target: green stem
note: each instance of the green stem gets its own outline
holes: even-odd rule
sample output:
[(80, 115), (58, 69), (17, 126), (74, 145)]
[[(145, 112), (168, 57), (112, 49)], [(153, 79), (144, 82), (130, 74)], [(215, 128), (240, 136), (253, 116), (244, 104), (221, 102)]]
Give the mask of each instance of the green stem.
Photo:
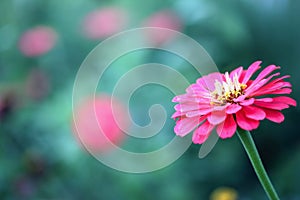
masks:
[(270, 200), (279, 200), (279, 198), (271, 182), (263, 165), (260, 157), (258, 153), (257, 149), (253, 140), (250, 132), (245, 130), (239, 129), (237, 131), (237, 135), (238, 135), (246, 151), (254, 169), (257, 175), (259, 180), (268, 196)]

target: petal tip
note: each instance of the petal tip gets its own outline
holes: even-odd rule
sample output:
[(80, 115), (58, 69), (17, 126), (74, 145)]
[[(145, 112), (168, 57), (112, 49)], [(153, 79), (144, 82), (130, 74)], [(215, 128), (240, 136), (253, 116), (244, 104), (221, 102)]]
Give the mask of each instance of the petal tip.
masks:
[(172, 102), (178, 102), (178, 97), (176, 95), (172, 100)]

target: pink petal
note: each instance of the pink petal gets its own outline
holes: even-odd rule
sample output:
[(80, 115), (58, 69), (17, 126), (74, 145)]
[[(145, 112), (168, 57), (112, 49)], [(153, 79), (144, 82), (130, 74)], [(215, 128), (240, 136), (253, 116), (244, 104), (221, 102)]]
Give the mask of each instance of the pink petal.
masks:
[(262, 90), (266, 90), (270, 91), (268, 90), (273, 90), (280, 89), (286, 87), (291, 87), (292, 85), (288, 82), (283, 81), (279, 81), (275, 83), (269, 83), (262, 88)]
[(246, 106), (251, 105), (254, 103), (255, 99), (253, 98), (249, 98), (251, 99), (247, 99), (240, 102), (240, 105)]
[(209, 115), (208, 115), (207, 119), (212, 125), (216, 125), (221, 123), (222, 122), (226, 119), (226, 114), (224, 110), (220, 111), (214, 111)]
[(174, 106), (174, 107), (176, 111), (185, 112), (200, 110), (205, 110), (209, 109), (212, 110), (212, 106), (209, 104), (202, 104), (191, 102), (193, 103), (188, 103), (178, 104)]
[(282, 88), (284, 89), (280, 89), (270, 92), (264, 94), (290, 94), (292, 91), (292, 89), (288, 88)]
[(273, 102), (280, 102), (285, 103), (289, 105), (296, 106), (297, 104), (295, 100), (289, 97), (283, 96), (279, 96), (281, 97), (275, 97), (273, 98)]
[(255, 129), (259, 126), (259, 121), (252, 119), (247, 118), (244, 113), (243, 110), (240, 110), (240, 111), (236, 113), (236, 117), (237, 123), (239, 126), (240, 127), (245, 130), (250, 130), (248, 131)]
[(174, 118), (180, 117), (184, 115), (186, 115), (178, 111), (177, 111), (170, 117), (174, 119), (176, 119)]
[(206, 89), (205, 85), (195, 84), (193, 84), (189, 86), (186, 90), (187, 93), (190, 94), (207, 94), (205, 93), (209, 94), (207, 88)]
[(284, 121), (284, 115), (279, 111), (268, 109), (264, 109), (265, 114), (266, 112), (266, 117), (267, 119), (276, 123), (280, 123)]
[(235, 121), (233, 117), (233, 115), (227, 115), (226, 119), (222, 124), (218, 125), (216, 130), (217, 130), (218, 135), (223, 139), (232, 137), (234, 134), (236, 130), (237, 126)]
[(273, 102), (273, 99), (271, 98), (263, 98), (259, 99), (255, 99), (256, 102), (267, 102), (265, 103)]
[(253, 81), (253, 84), (255, 84), (262, 80), (263, 79), (268, 75), (275, 70), (281, 68), (274, 65), (270, 65), (264, 69), (262, 70), (264, 71), (260, 72), (256, 79)]
[(282, 87), (292, 87), (291, 83), (287, 82), (280, 82), (282, 83), (281, 86)]
[(249, 66), (249, 67), (246, 72), (246, 73), (242, 82), (244, 84), (246, 84), (254, 73), (260, 68), (260, 64), (262, 63), (261, 61), (257, 61), (255, 62)]
[(277, 78), (271, 81), (268, 85), (273, 85), (279, 82), (283, 82), (283, 80), (290, 77), (289, 75), (284, 75), (286, 76), (283, 76), (279, 78)]
[(234, 74), (235, 75), (236, 73), (239, 79), (243, 71), (243, 67), (239, 67), (234, 70), (232, 72), (231, 70), (230, 77), (233, 81)]
[(247, 96), (245, 95), (242, 95), (240, 96), (237, 98), (232, 100), (237, 103), (237, 102), (241, 102), (244, 101)]
[(263, 87), (256, 91), (251, 94), (254, 96), (259, 96), (257, 95), (272, 93), (270, 92), (276, 91), (283, 88), (287, 87), (291, 87), (291, 84), (288, 82), (278, 81), (280, 82), (273, 83), (269, 83)]
[(186, 98), (186, 94), (182, 94), (184, 95), (179, 95), (174, 97), (172, 100), (172, 102), (179, 102), (184, 98)]
[(177, 135), (182, 137), (186, 135), (194, 129), (201, 121), (199, 121), (199, 117), (195, 117), (193, 118), (183, 118), (179, 120), (176, 122), (176, 126), (174, 127), (174, 131), (176, 134)]
[(290, 75), (286, 75), (284, 76), (283, 76), (279, 78), (277, 78), (271, 81), (270, 83), (274, 83), (284, 80), (282, 79), (290, 78)]
[(213, 111), (222, 111), (226, 109), (227, 107), (227, 105), (222, 105), (224, 106), (213, 106)]
[(186, 113), (186, 116), (189, 117), (194, 117), (208, 114), (208, 113), (212, 112), (213, 108), (207, 108), (203, 109), (195, 111), (190, 111)]
[(226, 113), (228, 114), (232, 114), (237, 112), (238, 111), (242, 108), (240, 105), (236, 104), (230, 104), (226, 109)]
[(267, 108), (276, 110), (280, 110), (285, 109), (289, 107), (290, 106), (284, 103), (274, 102), (263, 102), (255, 101), (254, 105), (256, 105), (263, 108)]
[(257, 82), (253, 82), (250, 87), (246, 88), (246, 90), (245, 94), (248, 95), (255, 96), (254, 94), (257, 92), (259, 92), (261, 88), (267, 84), (268, 81), (269, 83), (269, 79), (270, 80), (275, 76), (281, 75), (279, 74), (281, 73), (276, 73), (272, 75), (265, 79), (263, 79)]
[(288, 88), (283, 88), (281, 89), (277, 89), (269, 91), (267, 90), (260, 90), (260, 91), (259, 93), (255, 93), (255, 96), (260, 96), (274, 94), (290, 94), (292, 91), (292, 89)]
[(266, 116), (265, 112), (261, 109), (257, 107), (253, 106), (247, 106), (243, 107), (243, 110), (247, 118), (253, 119), (256, 120), (263, 120)]
[(204, 76), (201, 78), (197, 80), (197, 84), (201, 85), (207, 88), (208, 90), (213, 91), (214, 91), (215, 87), (215, 85), (214, 85), (216, 80), (220, 81), (221, 83), (222, 79), (222, 74), (218, 72), (214, 72), (216, 73), (207, 74), (209, 75)]
[(172, 102), (189, 103), (193, 102), (196, 103), (210, 103), (210, 99), (208, 98), (204, 98), (200, 95), (196, 94), (193, 95), (189, 94), (183, 94), (181, 95), (175, 96), (172, 100)]
[[(272, 94), (275, 90), (276, 92), (274, 93), (278, 93), (278, 90), (279, 90), (284, 87), (291, 87), (291, 84), (288, 82), (281, 81), (284, 79), (289, 77), (291, 76), (285, 75), (287, 76), (283, 76), (272, 81), (267, 84), (259, 89), (259, 90), (254, 92), (252, 95), (256, 96), (268, 94)], [(287, 94), (289, 94), (291, 90), (289, 88), (288, 91), (284, 91), (286, 95)], [(285, 94), (284, 93), (281, 93), (281, 90), (279, 93), (281, 94)]]
[[(242, 83), (242, 81), (244, 78), (246, 74), (247, 70), (243, 70), (239, 78), (239, 82)], [(250, 82), (249, 80), (248, 83)]]
[(192, 139), (193, 143), (197, 144), (201, 144), (205, 142), (209, 136), (214, 127), (215, 126), (211, 125), (208, 121), (206, 121), (201, 125), (194, 131)]
[(281, 68), (274, 65), (269, 65), (271, 66), (266, 67), (258, 76), (246, 90), (246, 94), (248, 95), (262, 87), (272, 78), (275, 76), (279, 75), (279, 73), (274, 74), (269, 77), (266, 79), (264, 79), (265, 77), (275, 70)]

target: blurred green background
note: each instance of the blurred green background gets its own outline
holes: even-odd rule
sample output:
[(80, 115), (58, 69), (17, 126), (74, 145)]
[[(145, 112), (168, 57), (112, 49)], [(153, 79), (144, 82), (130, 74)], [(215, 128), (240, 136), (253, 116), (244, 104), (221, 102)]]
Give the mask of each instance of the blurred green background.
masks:
[[(248, 199), (267, 199), (242, 147), (236, 136), (227, 140), (220, 140), (210, 154), (204, 159), (198, 159), (199, 145), (192, 145), (184, 155), (173, 164), (161, 170), (145, 174), (129, 174), (113, 170), (103, 165), (83, 150), (72, 133), (72, 89), (77, 71), (87, 54), (100, 42), (109, 36), (120, 31), (147, 25), (160, 26), (181, 31), (199, 42), (210, 54), (222, 73), (241, 65), (245, 67), (257, 60), (263, 60), (263, 66), (274, 64), (281, 66), (281, 74), (291, 74), (289, 81), (293, 84), (293, 92), (291, 96), (299, 102), (300, 63), (299, 59), (300, 45), (300, 1), (276, 0), (253, 1), (239, 0), (210, 1), (206, 0), (185, 0), (147, 1), (125, 0), (104, 1), (88, 0), (1, 0), (0, 5), (0, 199), (150, 199), (217, 199), (221, 200)], [(256, 143), (269, 174), (282, 199), (300, 199), (300, 136), (298, 127), (299, 107), (283, 111), (286, 118), (282, 124), (263, 121), (258, 129), (253, 132)], [(148, 94), (146, 86), (137, 91), (132, 98), (131, 110), (133, 119), (140, 125), (146, 125), (149, 121), (147, 112), (152, 103), (162, 103), (165, 107), (169, 118), (162, 132), (168, 137), (159, 137), (144, 145), (139, 145), (139, 140), (128, 140), (125, 146), (139, 152), (150, 151), (164, 145), (173, 135), (174, 122), (170, 118), (173, 112), (172, 94), (168, 90), (158, 87), (153, 91), (155, 95)], [(130, 68), (141, 63), (156, 62), (173, 66), (187, 74), (192, 83), (196, 80), (195, 74), (183, 65), (176, 65), (177, 58), (170, 54), (156, 52), (146, 56), (147, 52), (141, 52), (118, 61)], [(102, 85), (104, 91), (109, 92), (115, 81), (124, 72), (111, 70)], [(99, 19), (93, 22), (93, 17)], [(99, 23), (100, 31), (96, 28)]]

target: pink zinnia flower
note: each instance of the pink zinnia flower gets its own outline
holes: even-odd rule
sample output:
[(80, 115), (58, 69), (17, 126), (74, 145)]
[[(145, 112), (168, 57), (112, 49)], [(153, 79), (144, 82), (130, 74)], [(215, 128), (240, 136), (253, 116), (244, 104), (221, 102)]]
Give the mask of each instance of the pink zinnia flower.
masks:
[(90, 12), (84, 19), (83, 22), (83, 32), (86, 37), (92, 39), (100, 39), (108, 37), (120, 31), (126, 26), (128, 19), (128, 15), (126, 11), (118, 7), (107, 7)]
[(114, 143), (115, 145), (119, 145), (125, 139), (125, 135), (120, 128), (115, 118), (117, 117), (124, 128), (128, 123), (127, 121), (125, 109), (121, 103), (117, 100), (107, 95), (97, 95), (94, 100), (94, 98), (89, 98), (81, 103), (74, 111), (74, 120), (72, 125), (73, 131), (76, 136), (81, 143), (90, 151), (94, 152), (94, 153), (106, 151), (110, 149), (110, 142)]
[(195, 84), (190, 85), (186, 90), (186, 94), (176, 96), (172, 101), (180, 103), (175, 106), (176, 111), (171, 118), (177, 119), (174, 130), (177, 135), (184, 136), (193, 130), (193, 143), (200, 144), (206, 141), (212, 131), (215, 127), (219, 137), (223, 139), (232, 137), (238, 126), (245, 130), (252, 130), (258, 128), (260, 120), (266, 119), (280, 124), (284, 120), (284, 116), (280, 111), (290, 106), (296, 106), (296, 101), (290, 97), (282, 96), (276, 96), (266, 97), (266, 95), (275, 95), (290, 94), (292, 90), (289, 82), (283, 81), (290, 76), (277, 77), (281, 74), (279, 72), (270, 74), (281, 67), (270, 65), (261, 71), (255, 79), (251, 80), (252, 75), (260, 68), (261, 61), (257, 61), (250, 65), (248, 69), (244, 70), (242, 66), (229, 73), (222, 74), (217, 72), (202, 77), (197, 80)]
[[(172, 30), (179, 31), (181, 30), (182, 26), (181, 20), (179, 18), (175, 13), (169, 10), (165, 10), (155, 13), (146, 19), (144, 23), (144, 26), (149, 27), (154, 27), (170, 29)], [(159, 30), (152, 32), (154, 33), (150, 33), (151, 38), (149, 39), (156, 44), (160, 44), (165, 42), (174, 37), (173, 33), (169, 31), (165, 31), (158, 29)]]
[(19, 43), (19, 48), (22, 53), (26, 56), (30, 57), (39, 56), (46, 53), (52, 49), (56, 43), (57, 35), (56, 33), (52, 28), (44, 26), (39, 26), (26, 31), (21, 37)]

